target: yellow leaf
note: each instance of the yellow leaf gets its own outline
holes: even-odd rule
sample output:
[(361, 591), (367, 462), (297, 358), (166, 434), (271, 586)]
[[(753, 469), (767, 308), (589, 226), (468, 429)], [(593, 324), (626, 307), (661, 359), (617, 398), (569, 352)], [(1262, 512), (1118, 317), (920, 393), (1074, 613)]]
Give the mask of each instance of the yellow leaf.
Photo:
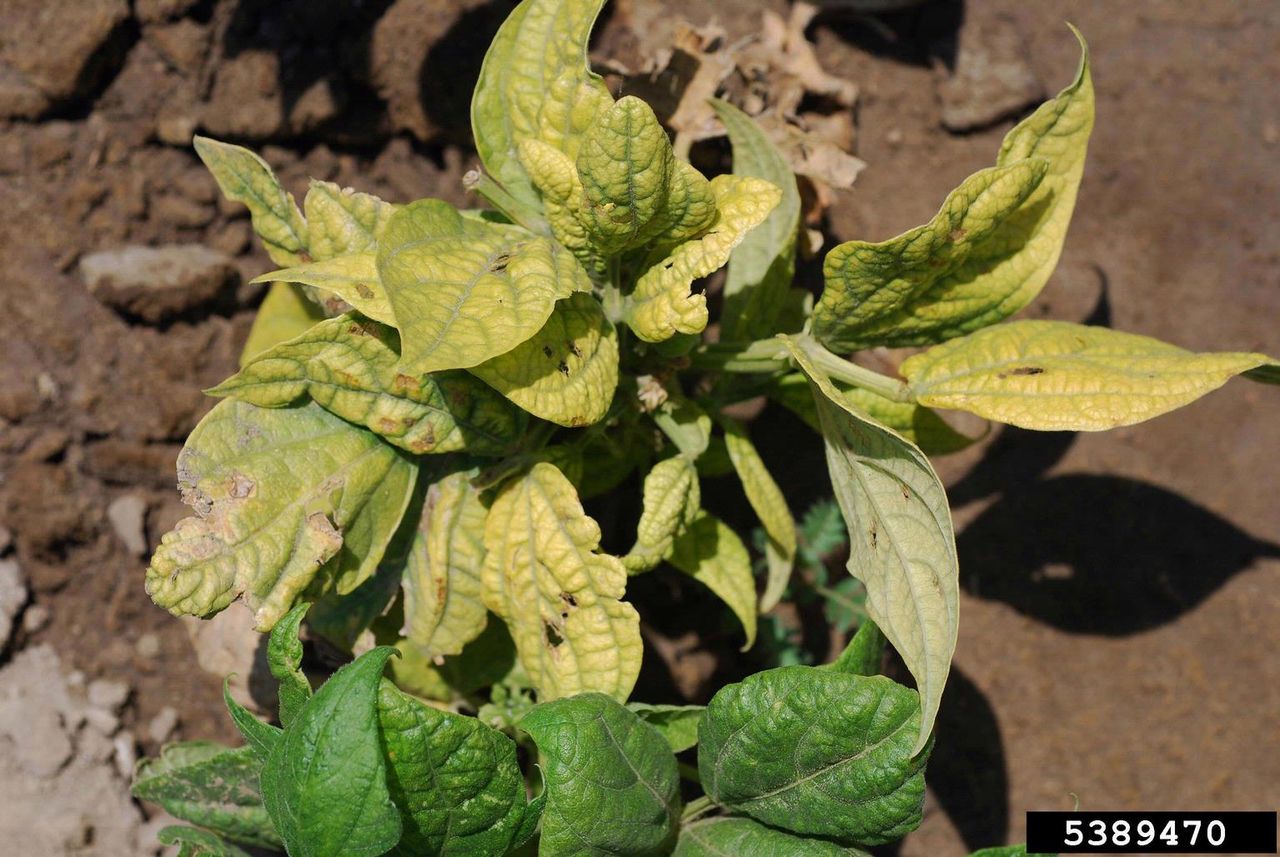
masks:
[(637, 536), (635, 544), (623, 559), (628, 571), (633, 574), (651, 570), (669, 557), (676, 537), (693, 521), (701, 506), (700, 487), (696, 469), (691, 460), (683, 456), (676, 456), (657, 463), (645, 478), (643, 489), (643, 504), (641, 516), (637, 525)]
[(697, 334), (704, 329), (708, 320), (705, 295), (689, 293), (693, 282), (714, 272), (727, 262), (732, 251), (745, 237), (748, 232), (763, 221), (781, 198), (781, 191), (769, 182), (749, 177), (722, 175), (711, 180), (710, 187), (716, 201), (717, 213), (711, 225), (697, 237), (674, 246), (642, 273), (628, 302), (626, 321), (639, 338), (649, 342), (665, 341), (678, 333)]
[(351, 254), (372, 251), (396, 207), (372, 195), (342, 188), (333, 183), (313, 180), (303, 205), (309, 230), (308, 252), (312, 260), (320, 261)]
[(601, 530), (584, 512), (573, 487), (554, 465), (538, 462), (526, 475), (507, 484), (492, 504), (485, 529), (486, 558), (482, 574), (484, 604), (506, 622), (515, 642), (519, 660), (543, 701), (595, 690), (625, 702), (638, 676), (642, 653), (638, 613), (622, 599), (628, 577), (620, 559), (598, 552)]
[(245, 366), (256, 356), (274, 346), (301, 335), (326, 317), (317, 305), (305, 297), (296, 285), (285, 282), (276, 282), (271, 285), (258, 311), (240, 356), (240, 367)]
[(677, 568), (705, 585), (729, 606), (742, 625), (746, 638), (741, 650), (745, 651), (753, 645), (757, 630), (757, 600), (749, 553), (734, 531), (718, 519), (703, 512), (675, 539), (670, 562)]
[(1268, 356), (1254, 353), (1195, 353), (1145, 336), (1063, 322), (1026, 320), (995, 326), (934, 347), (905, 361), (900, 368), (917, 400), (924, 405), (970, 411), (987, 418), (1030, 429), (1096, 431), (1137, 423), (1176, 409), (1223, 385), (1231, 377), (1273, 362)]
[(308, 245), (307, 223), (291, 195), (283, 189), (270, 167), (257, 155), (242, 147), (196, 136), (194, 146), (198, 155), (209, 170), (226, 198), (243, 203), (248, 207), (253, 227), (273, 262), (281, 266), (295, 265), (303, 261)]
[(729, 457), (742, 484), (749, 503), (763, 526), (770, 546), (768, 583), (760, 604), (761, 613), (771, 609), (780, 599), (791, 574), (797, 547), (795, 524), (784, 495), (771, 475), (742, 425), (732, 419), (724, 418), (725, 444)]
[(407, 559), (403, 583), (405, 625), (403, 633), (427, 657), (459, 654), (465, 645), (480, 635), (487, 623), (487, 612), (482, 602), (480, 572), (484, 557), (484, 532), (488, 511), (470, 482), (471, 472), (457, 472), (435, 483), (428, 489), (420, 523)]
[(618, 383), (618, 349), (616, 332), (604, 314), (598, 301), (590, 294), (580, 292), (557, 303), (549, 319), (534, 336), (510, 351), (471, 368), (470, 372), (530, 414), (563, 426), (576, 427), (593, 424), (606, 415)]
[(396, 327), (395, 316), (382, 286), (376, 264), (376, 256), (371, 252), (360, 252), (270, 272), (255, 278), (252, 282), (282, 282), (303, 284), (333, 294), (369, 318)]

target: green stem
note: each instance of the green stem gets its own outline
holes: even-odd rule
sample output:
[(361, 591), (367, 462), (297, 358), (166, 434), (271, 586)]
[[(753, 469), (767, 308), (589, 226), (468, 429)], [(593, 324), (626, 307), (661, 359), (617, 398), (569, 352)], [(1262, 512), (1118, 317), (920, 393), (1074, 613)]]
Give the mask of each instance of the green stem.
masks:
[(550, 234), (549, 225), (540, 212), (532, 206), (515, 198), (492, 178), (480, 170), (471, 170), (464, 176), (463, 183), (465, 188), (476, 193), (512, 221), (535, 233), (546, 235)]
[(785, 346), (775, 338), (748, 343), (713, 343), (700, 346), (689, 355), (693, 368), (708, 369), (737, 373), (769, 373), (786, 370), (790, 365)]
[(694, 783), (700, 784), (700, 774), (697, 767), (685, 762), (678, 762), (678, 770), (681, 777)]
[(681, 820), (682, 824), (686, 824), (701, 816), (706, 814), (714, 809), (716, 805), (710, 798), (704, 795), (693, 800), (686, 804), (683, 811)]
[(841, 358), (829, 351), (809, 335), (798, 335), (795, 340), (817, 368), (833, 380), (859, 387), (896, 402), (911, 402), (912, 398), (904, 382), (894, 379)]

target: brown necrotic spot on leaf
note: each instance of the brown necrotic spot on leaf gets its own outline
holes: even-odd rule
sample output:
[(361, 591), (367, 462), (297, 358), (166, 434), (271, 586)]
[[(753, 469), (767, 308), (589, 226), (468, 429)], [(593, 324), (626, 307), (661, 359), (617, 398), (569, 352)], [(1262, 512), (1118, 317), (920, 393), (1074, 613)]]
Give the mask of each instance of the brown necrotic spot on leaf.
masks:
[(999, 373), (998, 377), (1002, 379), (1014, 376), (1033, 376), (1042, 374), (1046, 371), (1043, 367), (1029, 366), (1024, 367), (1018, 367), (1005, 372)]

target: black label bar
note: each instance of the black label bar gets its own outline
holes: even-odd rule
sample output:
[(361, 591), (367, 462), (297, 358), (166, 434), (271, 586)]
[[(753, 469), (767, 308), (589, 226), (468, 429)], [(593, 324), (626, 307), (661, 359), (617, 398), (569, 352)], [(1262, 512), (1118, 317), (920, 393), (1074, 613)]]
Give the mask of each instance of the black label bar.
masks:
[(1147, 812), (1027, 812), (1027, 849), (1029, 853), (1164, 854), (1277, 854), (1277, 812)]

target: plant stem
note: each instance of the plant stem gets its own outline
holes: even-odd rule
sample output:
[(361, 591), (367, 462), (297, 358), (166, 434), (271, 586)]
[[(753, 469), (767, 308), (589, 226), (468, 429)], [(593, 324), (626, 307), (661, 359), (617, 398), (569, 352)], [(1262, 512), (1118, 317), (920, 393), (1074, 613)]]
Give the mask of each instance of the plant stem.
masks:
[(691, 782), (700, 784), (700, 773), (696, 766), (683, 762), (678, 762), (678, 770), (681, 777)]
[(768, 373), (786, 370), (790, 365), (785, 346), (775, 338), (746, 344), (740, 343), (713, 343), (700, 346), (689, 354), (693, 367), (701, 369), (710, 369), (738, 373)]
[(794, 341), (803, 349), (814, 365), (832, 379), (864, 389), (896, 402), (911, 402), (912, 398), (905, 383), (853, 363), (835, 355), (810, 336), (804, 334), (794, 337)]
[(709, 797), (704, 795), (693, 800), (686, 804), (683, 811), (681, 820), (682, 824), (690, 822), (714, 809), (716, 805)]
[(550, 232), (548, 223), (535, 208), (517, 199), (481, 170), (471, 170), (463, 178), (464, 187), (476, 193), (512, 221), (535, 233), (546, 235)]

